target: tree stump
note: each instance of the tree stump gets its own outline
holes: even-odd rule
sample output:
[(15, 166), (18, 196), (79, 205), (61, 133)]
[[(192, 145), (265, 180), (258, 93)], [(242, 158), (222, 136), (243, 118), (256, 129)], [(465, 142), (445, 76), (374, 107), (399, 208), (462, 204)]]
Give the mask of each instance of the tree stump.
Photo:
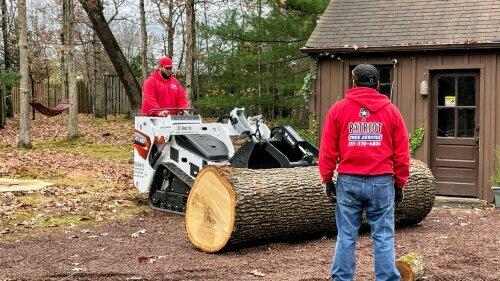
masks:
[(400, 273), (401, 277), (401, 281), (413, 281), (417, 280), (422, 277), (423, 277), (424, 273), (424, 269), (425, 267), (422, 255), (415, 253), (409, 253), (397, 259), (396, 266)]
[[(335, 209), (324, 193), (317, 167), (306, 167), (282, 169), (251, 170), (224, 166), (207, 166), (199, 173), (191, 189), (187, 204), (185, 219), (187, 235), (194, 247), (208, 253), (272, 241), (290, 241), (320, 236), (336, 231), (334, 217)], [(396, 222), (401, 225), (415, 224), (423, 220), (433, 207), (436, 189), (432, 174), (426, 165), (419, 161), (412, 160), (411, 177), (405, 190), (405, 201), (396, 210)]]

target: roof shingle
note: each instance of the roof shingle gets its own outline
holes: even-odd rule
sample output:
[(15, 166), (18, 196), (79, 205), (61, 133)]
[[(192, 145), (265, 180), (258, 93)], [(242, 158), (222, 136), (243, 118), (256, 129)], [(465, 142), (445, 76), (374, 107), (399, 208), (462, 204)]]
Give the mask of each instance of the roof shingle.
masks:
[(334, 49), (352, 46), (367, 47), (384, 47), (418, 45), (424, 45), (500, 43), (500, 0), (332, 0), (306, 44), (305, 49)]

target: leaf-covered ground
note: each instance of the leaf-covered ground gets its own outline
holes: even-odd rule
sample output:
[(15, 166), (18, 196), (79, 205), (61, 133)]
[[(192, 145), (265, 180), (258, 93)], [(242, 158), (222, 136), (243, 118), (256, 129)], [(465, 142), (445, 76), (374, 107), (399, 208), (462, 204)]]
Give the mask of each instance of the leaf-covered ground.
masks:
[[(153, 211), (148, 208), (144, 196), (137, 193), (132, 183), (132, 166), (129, 162), (132, 153), (131, 138), (133, 127), (132, 121), (119, 117), (98, 121), (82, 115), (79, 122), (83, 137), (75, 141), (65, 141), (66, 122), (63, 116), (52, 119), (37, 117), (32, 126), (34, 150), (15, 150), (19, 122), (10, 119), (6, 129), (0, 131), (0, 177), (42, 179), (56, 184), (40, 191), (20, 193), (0, 193), (0, 281), (11, 280), (327, 280), (335, 238), (328, 238), (291, 244), (277, 243), (216, 255), (204, 254), (192, 248), (186, 235), (182, 216)], [(410, 252), (421, 252), (427, 265), (424, 280), (500, 280), (500, 211), (489, 208), (472, 210), (441, 208), (433, 210), (423, 222), (416, 226), (397, 230), (397, 256)], [(373, 280), (373, 259), (369, 234), (362, 234), (357, 245), (357, 280)]]
[(6, 129), (0, 130), (0, 177), (13, 178), (39, 179), (54, 183), (54, 185), (39, 191), (19, 193), (0, 193), (0, 241), (12, 239), (20, 235), (35, 235), (49, 228), (73, 227), (82, 224), (126, 218), (147, 209), (133, 186), (132, 179), (132, 165), (128, 162), (132, 156), (131, 136), (133, 131), (132, 121), (121, 117), (110, 117), (106, 120), (95, 120), (85, 115), (79, 115), (79, 125), (82, 138), (70, 141), (65, 140), (67, 130), (65, 117), (48, 118), (38, 115), (31, 128), (34, 149), (15, 149), (19, 128), (17, 119), (9, 119)]

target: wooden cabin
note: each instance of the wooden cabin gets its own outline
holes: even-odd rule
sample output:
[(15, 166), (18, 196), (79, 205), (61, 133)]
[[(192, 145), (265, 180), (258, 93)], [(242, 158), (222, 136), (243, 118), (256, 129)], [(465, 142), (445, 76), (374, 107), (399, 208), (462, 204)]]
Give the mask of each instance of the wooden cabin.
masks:
[(425, 131), (424, 143), (416, 152), (415, 158), (422, 160), (430, 166), (436, 178), (439, 195), (467, 197), (473, 197), (493, 201), (490, 179), (495, 170), (495, 161), (500, 166), (500, 159), (495, 160), (495, 148), (500, 147), (500, 1), (482, 0), (469, 1), (465, 0), (333, 0), (322, 15), (316, 28), (302, 51), (317, 60), (317, 77), (314, 84), (314, 92), (311, 98), (311, 107), (321, 125), (329, 108), (351, 85), (351, 69), (361, 63), (369, 63), (378, 67), (381, 78), (381, 93), (387, 95), (400, 110), (403, 115), (410, 133), (423, 124)]

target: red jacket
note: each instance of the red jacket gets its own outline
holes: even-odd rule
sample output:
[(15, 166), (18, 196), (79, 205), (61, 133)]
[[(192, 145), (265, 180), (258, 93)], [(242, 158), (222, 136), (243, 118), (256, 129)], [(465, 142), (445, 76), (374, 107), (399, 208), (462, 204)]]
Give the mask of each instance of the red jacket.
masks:
[(143, 92), (141, 114), (144, 115), (151, 115), (155, 116), (158, 115), (159, 111), (148, 113), (151, 109), (172, 108), (189, 108), (189, 103), (184, 89), (180, 83), (175, 77), (171, 76), (167, 79), (163, 78), (159, 70), (155, 70), (144, 83), (143, 88)]
[(323, 183), (331, 180), (338, 162), (338, 173), (361, 175), (370, 175), (393, 174), (396, 186), (400, 188), (404, 187), (409, 177), (409, 171), (410, 159), (408, 135), (404, 121), (397, 107), (393, 105), (387, 97), (370, 88), (362, 87), (356, 87), (346, 91), (345, 98), (335, 103), (330, 109), (326, 117), (321, 140), (319, 156), (319, 168)]

